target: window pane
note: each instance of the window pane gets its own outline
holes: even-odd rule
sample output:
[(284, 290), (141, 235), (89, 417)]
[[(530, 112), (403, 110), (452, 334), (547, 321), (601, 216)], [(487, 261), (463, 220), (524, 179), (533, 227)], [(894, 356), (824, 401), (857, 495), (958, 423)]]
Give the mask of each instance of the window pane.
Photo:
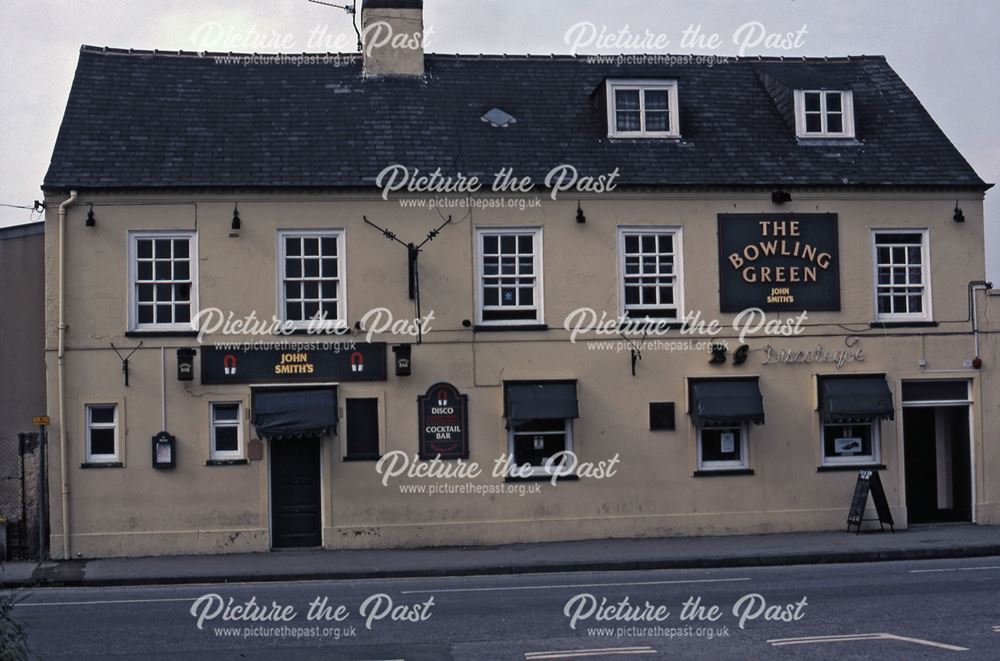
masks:
[(616, 115), (616, 130), (620, 132), (633, 132), (641, 130), (640, 115), (639, 111), (618, 111)]
[(822, 132), (821, 118), (821, 114), (806, 114), (806, 131), (810, 133), (817, 133)]
[(811, 92), (805, 94), (805, 110), (808, 112), (819, 112), (821, 108), (820, 94)]
[(214, 416), (216, 421), (236, 421), (239, 417), (239, 404), (215, 404), (213, 407)]
[(90, 453), (93, 455), (115, 455), (115, 450), (114, 443), (115, 431), (113, 428), (90, 429)]
[(190, 314), (190, 304), (179, 304), (175, 306), (175, 323), (188, 323), (191, 321)]
[(297, 237), (286, 237), (285, 242), (285, 254), (288, 256), (297, 256), (301, 255), (301, 239)]
[(833, 458), (838, 457), (843, 458), (872, 456), (872, 442), (873, 428), (871, 424), (856, 424), (852, 425), (824, 425), (824, 451), (826, 456)]
[(137, 265), (137, 279), (141, 281), (151, 280), (153, 275), (153, 263), (150, 261), (140, 261)]
[(664, 132), (669, 131), (669, 114), (665, 112), (647, 112), (646, 117), (646, 131), (660, 131)]
[(842, 108), (841, 101), (842, 96), (840, 92), (829, 92), (826, 94), (827, 112), (841, 112)]
[(518, 252), (524, 254), (531, 254), (533, 251), (533, 235), (522, 235), (518, 237)]
[(301, 260), (297, 258), (292, 259), (286, 259), (285, 273), (286, 277), (293, 278), (301, 277), (302, 271)]
[(304, 256), (319, 256), (319, 239), (315, 238), (303, 238), (303, 252)]
[(831, 133), (843, 133), (843, 120), (841, 114), (829, 114), (827, 120), (827, 130)]
[(319, 277), (319, 267), (320, 261), (317, 259), (306, 259), (304, 262), (304, 273), (305, 277), (311, 277), (309, 278)]
[(155, 263), (155, 278), (158, 280), (170, 280), (172, 274), (171, 261), (157, 260)]
[(167, 239), (158, 239), (154, 241), (155, 247), (155, 257), (159, 259), (169, 259), (172, 255), (171, 244), (171, 240)]
[(137, 256), (140, 258), (153, 258), (153, 244), (152, 240), (146, 239), (141, 239), (136, 241), (137, 249)]
[(138, 305), (138, 323), (143, 324), (149, 324), (154, 322), (154, 314), (152, 305)]
[(516, 252), (516, 241), (517, 237), (512, 235), (505, 235), (500, 238), (501, 253), (506, 254), (512, 254)]
[(337, 242), (335, 238), (331, 237), (325, 237), (321, 239), (321, 248), (323, 256), (337, 256)]
[(239, 430), (237, 426), (221, 426), (215, 428), (215, 450), (218, 452), (235, 452), (239, 450), (238, 435)]
[(654, 110), (668, 110), (668, 90), (647, 90), (645, 93), (645, 107), (647, 111)]
[(499, 237), (495, 235), (484, 235), (483, 239), (484, 253), (487, 254), (497, 254), (499, 251)]
[(701, 430), (702, 448), (702, 462), (729, 461), (741, 461), (742, 430), (738, 428), (725, 428), (713, 429), (709, 428)]
[(639, 90), (615, 90), (616, 110), (631, 110), (638, 111), (640, 107), (640, 94)]
[(114, 422), (114, 414), (115, 408), (112, 406), (95, 406), (90, 408), (90, 420), (91, 424), (109, 424)]
[(155, 286), (150, 284), (141, 284), (137, 286), (137, 299), (139, 303), (148, 302), (154, 302), (154, 294)]
[(533, 466), (544, 466), (546, 460), (555, 454), (566, 450), (565, 422), (558, 419), (559, 431), (552, 433), (536, 433), (516, 431), (514, 435), (514, 460), (518, 465), (529, 464)]

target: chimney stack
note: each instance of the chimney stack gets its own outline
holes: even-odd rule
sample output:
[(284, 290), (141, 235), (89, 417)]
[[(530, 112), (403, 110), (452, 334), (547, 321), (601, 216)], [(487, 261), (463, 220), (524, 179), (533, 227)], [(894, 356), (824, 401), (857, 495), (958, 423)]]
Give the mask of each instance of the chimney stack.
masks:
[(423, 0), (363, 0), (361, 22), (362, 26), (364, 71), (366, 75), (396, 75), (419, 76), (424, 74), (424, 49)]

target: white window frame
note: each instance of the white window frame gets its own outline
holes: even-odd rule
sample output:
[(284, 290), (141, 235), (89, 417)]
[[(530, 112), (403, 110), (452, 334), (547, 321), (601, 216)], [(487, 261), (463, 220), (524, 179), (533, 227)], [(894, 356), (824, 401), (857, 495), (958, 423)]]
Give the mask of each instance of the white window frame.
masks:
[[(626, 245), (626, 237), (632, 235), (647, 235), (651, 234), (672, 236), (674, 245), (674, 307), (677, 311), (676, 319), (660, 317), (638, 316), (642, 309), (637, 309), (636, 316), (629, 315), (629, 319), (636, 320), (647, 320), (652, 323), (659, 322), (667, 323), (682, 322), (685, 314), (684, 295), (682, 227), (676, 226), (643, 226), (630, 225), (618, 227), (618, 265), (619, 317), (627, 314), (625, 279)], [(670, 306), (659, 306), (651, 309), (669, 309)]]
[[(881, 428), (880, 420), (864, 423), (826, 423), (820, 420), (820, 438), (821, 466), (867, 465), (880, 464)], [(849, 457), (827, 456), (826, 451), (826, 435), (828, 426), (869, 426), (872, 430), (872, 455), (853, 455)]]
[[(656, 79), (625, 79), (623, 80), (607, 80), (606, 85), (608, 128), (608, 138), (680, 138), (679, 125), (678, 82), (674, 80)], [(665, 131), (646, 131), (645, 91), (668, 91), (669, 130)], [(617, 91), (639, 91), (640, 131), (618, 131), (617, 126), (617, 109), (615, 96)]]
[[(475, 281), (476, 325), (495, 326), (532, 326), (544, 324), (544, 294), (543, 263), (544, 233), (541, 227), (534, 226), (530, 227), (477, 227), (475, 233), (475, 250), (476, 254)], [(517, 235), (532, 234), (534, 245), (534, 259), (533, 263), (534, 281), (533, 299), (536, 304), (530, 308), (525, 306), (507, 307), (507, 310), (513, 311), (534, 309), (536, 314), (534, 319), (518, 319), (484, 320), (484, 305), (483, 286), (484, 268), (483, 235)]]
[[(808, 90), (794, 90), (795, 121), (797, 137), (806, 139), (813, 138), (855, 138), (853, 92), (849, 90), (832, 90), (810, 89)], [(806, 126), (805, 96), (807, 94), (820, 93), (820, 102), (821, 132), (807, 132)], [(828, 132), (827, 94), (839, 93), (841, 97), (841, 111), (843, 126), (843, 132)]]
[[(707, 427), (698, 425), (696, 435), (697, 463), (698, 470), (705, 471), (745, 470), (749, 468), (749, 423), (740, 425), (726, 425)], [(741, 459), (737, 461), (705, 461), (703, 457), (702, 434), (706, 430), (717, 430), (740, 429), (740, 453)]]
[[(245, 459), (244, 425), (243, 424), (244, 414), (243, 401), (219, 401), (210, 403), (209, 408), (210, 444), (210, 460), (224, 461), (231, 460)], [(237, 451), (219, 451), (216, 447), (216, 432), (218, 427), (235, 427), (237, 431)], [(236, 421), (224, 421), (220, 424), (216, 419), (216, 410), (217, 406), (237, 406)]]
[[(931, 272), (930, 263), (930, 244), (928, 228), (893, 228), (891, 229), (873, 229), (871, 235), (874, 318), (876, 322), (929, 322), (933, 320)], [(878, 274), (878, 246), (877, 239), (879, 235), (891, 235), (893, 234), (920, 234), (922, 238), (921, 244), (922, 258), (922, 275), (923, 301), (921, 313), (880, 313), (878, 302), (879, 289)]]
[[(117, 403), (108, 403), (98, 404), (85, 404), (85, 458), (87, 464), (119, 463), (120, 452), (118, 407)], [(91, 429), (114, 429), (114, 454), (94, 454), (91, 450)], [(111, 408), (113, 412), (113, 423), (92, 423), (92, 411), (96, 408)]]
[(337, 242), (337, 261), (338, 265), (337, 284), (337, 308), (338, 314), (336, 319), (329, 318), (325, 320), (327, 324), (333, 323), (342, 328), (347, 328), (347, 283), (346, 234), (344, 229), (279, 229), (277, 233), (276, 247), (277, 251), (277, 316), (280, 321), (289, 323), (289, 327), (298, 330), (309, 329), (311, 320), (289, 321), (286, 314), (285, 281), (286, 274), (285, 251), (285, 238), (335, 238)]
[[(508, 455), (512, 464), (518, 467), (518, 477), (542, 477), (551, 478), (552, 474), (547, 472), (544, 465), (527, 468), (522, 467), (517, 461), (514, 442), (515, 431), (512, 425), (507, 431), (508, 447)], [(573, 425), (573, 418), (564, 418), (565, 430), (565, 446), (563, 451), (568, 452), (574, 452)], [(536, 433), (537, 436), (545, 433)], [(555, 432), (545, 432), (551, 434)]]
[[(184, 332), (197, 330), (194, 323), (199, 311), (198, 294), (199, 285), (198, 270), (198, 236), (195, 230), (129, 230), (128, 235), (128, 330), (138, 332), (149, 331), (160, 332)], [(138, 262), (137, 242), (142, 239), (168, 239), (172, 240), (189, 239), (189, 273), (191, 285), (190, 322), (165, 324), (149, 323), (139, 324), (138, 319), (138, 298), (137, 294)]]

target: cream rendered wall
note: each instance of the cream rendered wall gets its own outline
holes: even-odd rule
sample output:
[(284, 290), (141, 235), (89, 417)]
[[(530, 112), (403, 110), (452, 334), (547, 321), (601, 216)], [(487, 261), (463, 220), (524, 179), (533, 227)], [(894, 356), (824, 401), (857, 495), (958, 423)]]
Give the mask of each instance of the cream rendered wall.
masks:
[[(427, 482), (400, 478), (383, 487), (372, 463), (343, 462), (338, 438), (324, 438), (324, 545), (334, 548), (510, 542), (596, 537), (707, 534), (839, 528), (844, 524), (855, 472), (817, 473), (820, 454), (814, 375), (828, 366), (763, 366), (757, 350), (745, 366), (709, 366), (705, 351), (645, 351), (633, 378), (627, 352), (588, 350), (585, 341), (571, 344), (562, 326), (567, 313), (584, 306), (618, 316), (617, 225), (682, 225), (686, 309), (728, 323), (734, 315), (719, 315), (716, 215), (729, 212), (830, 212), (839, 214), (842, 311), (810, 314), (809, 323), (839, 323), (858, 330), (868, 360), (840, 371), (886, 372), (898, 405), (896, 421), (882, 424), (883, 479), (897, 522), (905, 523), (900, 379), (927, 377), (917, 364), (922, 350), (934, 377), (974, 378), (977, 519), (991, 524), (1000, 520), (1000, 487), (994, 485), (998, 460), (984, 443), (1000, 423), (996, 386), (980, 382), (994, 374), (995, 340), (990, 339), (983, 372), (962, 368), (973, 352), (966, 285), (984, 277), (981, 197), (960, 195), (967, 223), (951, 221), (956, 194), (794, 192), (794, 202), (777, 208), (765, 193), (702, 193), (618, 194), (580, 199), (589, 222), (575, 223), (576, 198), (525, 210), (451, 210), (457, 222), (426, 247), (420, 265), (423, 312), (434, 311), (433, 330), (413, 352), (413, 376), (393, 376), (384, 383), (351, 383), (341, 386), (341, 416), (344, 397), (375, 396), (382, 399), (383, 449), (416, 453), (416, 398), (437, 380), (450, 381), (470, 397), (471, 459), (484, 467), (486, 484), (494, 460), (507, 449), (502, 407), (502, 381), (517, 378), (577, 378), (581, 417), (574, 424), (575, 448), (583, 461), (601, 461), (620, 454), (618, 473), (612, 480), (564, 482), (530, 495), (402, 495), (397, 484)], [(411, 317), (404, 250), (363, 223), (362, 216), (417, 242), (442, 221), (434, 211), (406, 209), (371, 195), (82, 196), (67, 219), (67, 428), (72, 553), (88, 556), (231, 552), (269, 548), (267, 459), (244, 466), (208, 467), (208, 402), (249, 398), (249, 386), (207, 386), (176, 381), (176, 348), (197, 344), (189, 337), (125, 337), (128, 229), (198, 229), (200, 305), (268, 318), (276, 312), (276, 230), (339, 227), (346, 230), (348, 319), (352, 323), (373, 307), (389, 307), (397, 318)], [(474, 227), (544, 226), (545, 332), (471, 333), (461, 321), (474, 318)], [(749, 447), (752, 476), (695, 478), (695, 437), (684, 408), (685, 377), (759, 375), (768, 424), (752, 428)], [(862, 331), (873, 318), (871, 228), (929, 227), (935, 328)], [(124, 468), (82, 469), (84, 403), (117, 402), (123, 415)], [(161, 346), (166, 352), (167, 429), (178, 437), (178, 467), (170, 472), (150, 468), (150, 437), (161, 429)], [(50, 404), (55, 402), (55, 252), (47, 249), (47, 348)], [(647, 422), (649, 401), (677, 402), (677, 431), (649, 432)], [(843, 338), (757, 338), (750, 347), (842, 348)], [(59, 467), (54, 460), (51, 474), (52, 554), (60, 553)], [(132, 347), (144, 342), (131, 361), (130, 387), (124, 389), (120, 363), (109, 345)], [(244, 224), (240, 238), (227, 237), (235, 200)], [(98, 226), (83, 227), (87, 204), (93, 202)], [(841, 327), (810, 328), (808, 333), (844, 333)], [(54, 243), (55, 214), (51, 214), (45, 240)], [(381, 337), (386, 342), (413, 342), (413, 338)], [(52, 195), (50, 210), (64, 198)], [(216, 336), (210, 342), (242, 339)]]

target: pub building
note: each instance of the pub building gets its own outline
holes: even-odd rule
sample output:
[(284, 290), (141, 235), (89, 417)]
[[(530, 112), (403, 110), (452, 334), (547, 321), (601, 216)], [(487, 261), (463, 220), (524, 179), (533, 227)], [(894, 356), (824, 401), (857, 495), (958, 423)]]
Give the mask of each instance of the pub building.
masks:
[[(44, 187), (46, 208), (46, 339), (52, 558), (264, 551), (288, 547), (369, 548), (843, 529), (858, 469), (878, 470), (897, 527), (940, 521), (1000, 523), (1000, 454), (989, 451), (998, 439), (997, 300), (984, 281), (984, 184), (883, 57), (740, 58), (723, 65), (601, 64), (570, 56), (441, 55), (384, 46), (306, 66), (225, 55), (83, 47)], [(384, 20), (406, 33), (422, 26), (421, 1), (366, 1), (362, 22)], [(655, 332), (566, 329), (582, 308), (612, 320), (658, 322)], [(475, 478), (389, 476), (378, 470), (401, 455), (413, 471), (481, 466)], [(407, 190), (435, 171), (445, 182), (477, 177), (482, 190)], [(552, 484), (545, 461), (570, 450), (579, 464)], [(531, 190), (492, 190), (502, 172), (535, 182)], [(379, 175), (395, 165), (414, 179), (389, 193)], [(741, 336), (732, 324), (764, 311), (770, 325)], [(545, 176), (565, 164), (576, 179), (555, 192)], [(338, 335), (309, 333), (318, 316), (338, 325)], [(402, 487), (461, 485), (426, 494)]]

